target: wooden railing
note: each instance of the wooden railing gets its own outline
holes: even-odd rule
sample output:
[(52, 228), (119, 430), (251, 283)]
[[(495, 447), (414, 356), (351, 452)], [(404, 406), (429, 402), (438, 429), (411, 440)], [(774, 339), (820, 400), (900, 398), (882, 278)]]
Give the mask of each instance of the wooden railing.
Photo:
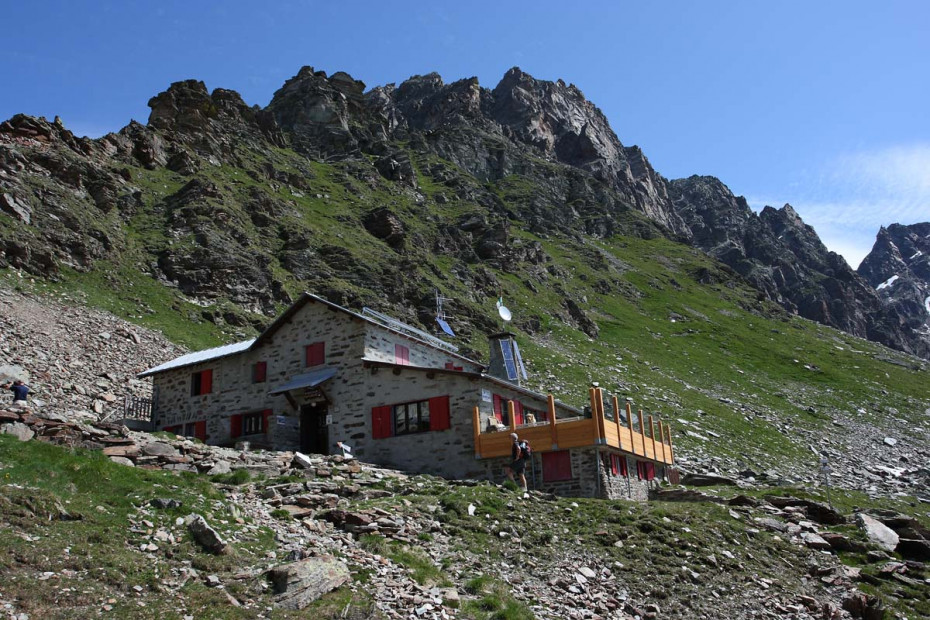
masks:
[(517, 432), (521, 439), (527, 439), (535, 451), (542, 452), (589, 446), (611, 446), (633, 455), (668, 464), (674, 464), (674, 454), (671, 437), (671, 426), (664, 422), (658, 421), (658, 433), (652, 416), (644, 416), (642, 411), (638, 411), (638, 427), (634, 426), (633, 416), (629, 403), (626, 403), (626, 425), (621, 420), (618, 398), (612, 397), (613, 419), (607, 418), (603, 405), (603, 391), (599, 388), (591, 388), (589, 394), (591, 405), (591, 418), (582, 417), (556, 419), (555, 401), (552, 395), (548, 395), (548, 421), (532, 424), (517, 425), (513, 402), (508, 403), (511, 426), (507, 431), (482, 432), (479, 407), (473, 409), (473, 420), (475, 452), (477, 458), (490, 458), (510, 455), (512, 442), (510, 432)]

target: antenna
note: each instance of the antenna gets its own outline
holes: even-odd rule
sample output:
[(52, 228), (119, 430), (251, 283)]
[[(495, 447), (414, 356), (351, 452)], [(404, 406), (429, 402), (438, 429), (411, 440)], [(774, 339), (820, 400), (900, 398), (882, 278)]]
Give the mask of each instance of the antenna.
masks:
[(383, 326), (411, 337), (424, 341), (433, 346), (453, 352), (459, 352), (457, 347), (425, 332), (367, 307), (364, 307), (362, 313), (367, 318)]
[(440, 293), (438, 289), (436, 289), (436, 320), (443, 332), (452, 337), (456, 337), (447, 321), (447, 317), (442, 306), (444, 301), (451, 301), (451, 299), (443, 297)]

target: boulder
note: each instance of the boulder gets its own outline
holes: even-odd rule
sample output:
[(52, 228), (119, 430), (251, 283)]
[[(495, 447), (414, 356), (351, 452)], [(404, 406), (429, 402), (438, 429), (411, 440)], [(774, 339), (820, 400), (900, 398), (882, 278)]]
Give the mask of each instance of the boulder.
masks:
[(811, 532), (805, 532), (801, 534), (801, 539), (804, 544), (812, 549), (825, 550), (833, 549), (830, 543), (818, 534)]
[(222, 555), (228, 553), (228, 545), (224, 539), (207, 523), (203, 516), (196, 514), (192, 514), (187, 517), (189, 530), (196, 541), (206, 550), (211, 553), (218, 555)]
[(899, 543), (899, 537), (895, 532), (874, 518), (864, 513), (856, 513), (856, 522), (873, 544), (886, 551), (893, 552)]
[(142, 446), (142, 453), (147, 456), (170, 457), (176, 457), (180, 456), (178, 450), (169, 444), (164, 442), (153, 442)]
[(304, 454), (299, 452), (295, 452), (293, 460), (293, 466), (303, 469), (311, 469), (315, 466), (313, 462), (308, 456)]
[(687, 473), (682, 477), (681, 484), (688, 486), (709, 486), (720, 485), (737, 486), (737, 481), (731, 478), (715, 474), (707, 474)]
[(275, 595), (274, 605), (280, 608), (294, 610), (301, 610), (324, 594), (337, 588), (349, 581), (350, 575), (348, 568), (342, 562), (331, 556), (317, 556), (273, 568), (269, 573)]
[(919, 539), (905, 539), (901, 538), (895, 549), (896, 552), (905, 558), (922, 562), (930, 561), (930, 541)]
[(31, 440), (36, 435), (27, 425), (20, 422), (14, 422), (1, 425), (0, 428), (0, 434), (8, 434), (17, 438), (18, 440), (23, 442)]

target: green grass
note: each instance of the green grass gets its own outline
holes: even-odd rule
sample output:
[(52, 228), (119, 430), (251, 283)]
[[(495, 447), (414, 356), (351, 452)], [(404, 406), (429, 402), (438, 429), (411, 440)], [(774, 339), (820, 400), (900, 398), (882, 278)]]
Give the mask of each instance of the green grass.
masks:
[[(189, 584), (181, 606), (161, 592), (181, 565), (180, 557), (193, 557), (197, 569), (228, 575), (251, 563), (263, 563), (266, 552), (275, 546), (271, 532), (263, 529), (241, 533), (229, 556), (212, 556), (201, 551), (175, 520), (192, 512), (199, 512), (227, 539), (239, 527), (218, 510), (225, 500), (205, 479), (194, 475), (145, 470), (117, 465), (98, 452), (65, 449), (35, 441), (22, 443), (7, 435), (0, 435), (0, 515), (0, 570), (4, 575), (5, 600), (17, 600), (20, 611), (37, 618), (84, 618), (112, 599), (115, 612), (132, 617), (179, 618), (187, 612), (199, 617), (245, 618), (249, 615), (232, 607), (213, 590)], [(140, 545), (153, 543), (150, 534), (157, 528), (174, 533), (176, 544), (157, 542), (158, 551), (140, 551)], [(149, 505), (151, 499), (168, 497), (183, 502), (180, 509), (159, 510)], [(246, 595), (232, 580), (230, 586), (231, 593)], [(52, 581), (44, 581), (43, 572), (56, 575)]]

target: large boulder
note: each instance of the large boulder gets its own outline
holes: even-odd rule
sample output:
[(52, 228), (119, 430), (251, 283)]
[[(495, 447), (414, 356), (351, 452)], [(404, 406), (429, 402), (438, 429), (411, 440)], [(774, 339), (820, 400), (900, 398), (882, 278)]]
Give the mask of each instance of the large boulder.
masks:
[(891, 529), (872, 517), (864, 513), (856, 513), (856, 522), (865, 533), (870, 542), (884, 550), (890, 552), (894, 552), (899, 542), (899, 536)]
[(304, 608), (324, 594), (341, 586), (350, 579), (350, 572), (344, 563), (331, 556), (317, 556), (273, 568), (269, 573), (275, 595), (275, 606), (286, 609), (299, 610)]

